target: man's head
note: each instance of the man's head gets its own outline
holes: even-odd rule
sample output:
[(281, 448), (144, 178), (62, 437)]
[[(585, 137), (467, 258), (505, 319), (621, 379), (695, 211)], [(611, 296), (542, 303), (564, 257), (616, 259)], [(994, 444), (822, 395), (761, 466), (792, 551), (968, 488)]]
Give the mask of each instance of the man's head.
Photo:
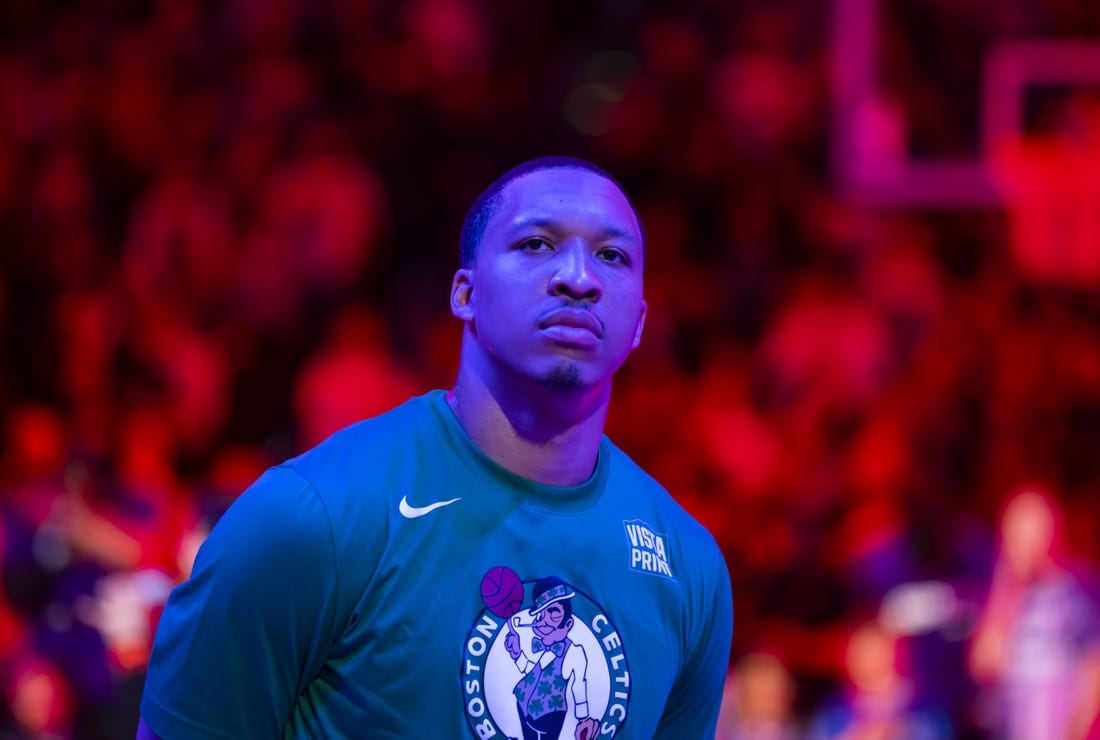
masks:
[(613, 374), (640, 340), (646, 309), (643, 293), (644, 239), (636, 212), (620, 186), (600, 169), (578, 160), (545, 159), (528, 163), (512, 170), (486, 191), (471, 211), (464, 237), (463, 265), (456, 272), (451, 291), (452, 313), (466, 323), (463, 363), (488, 380), (491, 373), (497, 382), (525, 378), (555, 390), (607, 389)]
[(552, 576), (537, 581), (534, 585), (532, 594), (535, 604), (530, 613), (534, 619), (533, 630), (545, 646), (555, 644), (565, 639), (573, 625), (571, 600), (575, 597), (575, 591), (559, 578)]
[[(459, 257), (461, 266), (468, 267), (474, 259), (488, 223), (501, 204), (502, 193), (509, 184), (527, 174), (541, 170), (559, 168), (581, 170), (591, 172), (609, 181), (626, 196), (625, 190), (615, 178), (599, 166), (580, 158), (565, 156), (546, 156), (524, 162), (512, 168), (499, 177), (480, 194), (466, 214), (460, 237)], [(645, 236), (641, 226), (641, 221), (632, 205), (642, 239), (643, 253), (645, 245)]]

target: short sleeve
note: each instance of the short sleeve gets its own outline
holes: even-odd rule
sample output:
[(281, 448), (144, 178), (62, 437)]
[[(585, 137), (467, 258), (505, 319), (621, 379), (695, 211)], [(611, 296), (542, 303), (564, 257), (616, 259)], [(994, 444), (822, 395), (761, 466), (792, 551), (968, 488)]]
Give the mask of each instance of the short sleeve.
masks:
[(281, 736), (297, 698), (321, 668), (337, 630), (338, 579), (330, 519), (314, 487), (292, 469), (282, 466), (270, 469), (231, 506), (200, 549), (191, 578), (172, 591), (157, 630), (141, 707), (142, 719), (161, 738), (228, 738)]
[(701, 553), (700, 577), (693, 579), (687, 597), (690, 613), (687, 632), (683, 637), (685, 645), (685, 659), (668, 699), (654, 738), (668, 739), (714, 737), (723, 690), (728, 671), (733, 627), (732, 593), (728, 569), (721, 551), (708, 536), (712, 546)]

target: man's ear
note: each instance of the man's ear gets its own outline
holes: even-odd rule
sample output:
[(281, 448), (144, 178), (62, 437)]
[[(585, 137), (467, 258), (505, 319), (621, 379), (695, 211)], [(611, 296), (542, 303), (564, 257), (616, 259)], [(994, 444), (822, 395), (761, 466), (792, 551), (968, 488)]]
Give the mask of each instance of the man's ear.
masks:
[(473, 289), (473, 271), (469, 268), (459, 268), (453, 278), (450, 296), (450, 305), (453, 316), (465, 321), (471, 321), (473, 317), (472, 293)]
[(643, 299), (634, 338), (632, 348), (637, 348), (640, 344), (647, 312), (647, 304)]

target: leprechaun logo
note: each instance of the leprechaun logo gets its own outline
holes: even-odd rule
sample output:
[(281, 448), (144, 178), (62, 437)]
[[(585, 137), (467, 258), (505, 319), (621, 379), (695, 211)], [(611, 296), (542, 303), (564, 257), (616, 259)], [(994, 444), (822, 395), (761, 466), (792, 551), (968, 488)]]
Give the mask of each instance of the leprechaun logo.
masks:
[(555, 575), (525, 582), (510, 568), (498, 566), (486, 573), (480, 585), (484, 608), (466, 637), (462, 674), (465, 709), (469, 725), (477, 737), (534, 740), (585, 740), (614, 736), (626, 721), (631, 684), (624, 646), (611, 619), (596, 602)]

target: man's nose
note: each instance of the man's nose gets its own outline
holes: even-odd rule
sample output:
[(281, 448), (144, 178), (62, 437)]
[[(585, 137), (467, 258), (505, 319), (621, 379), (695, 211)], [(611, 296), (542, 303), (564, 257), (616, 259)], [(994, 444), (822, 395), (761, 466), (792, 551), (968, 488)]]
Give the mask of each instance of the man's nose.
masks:
[(562, 244), (555, 267), (555, 272), (551, 278), (549, 288), (551, 294), (565, 296), (579, 300), (596, 301), (602, 294), (602, 285), (595, 271), (594, 257), (587, 244), (577, 239)]

